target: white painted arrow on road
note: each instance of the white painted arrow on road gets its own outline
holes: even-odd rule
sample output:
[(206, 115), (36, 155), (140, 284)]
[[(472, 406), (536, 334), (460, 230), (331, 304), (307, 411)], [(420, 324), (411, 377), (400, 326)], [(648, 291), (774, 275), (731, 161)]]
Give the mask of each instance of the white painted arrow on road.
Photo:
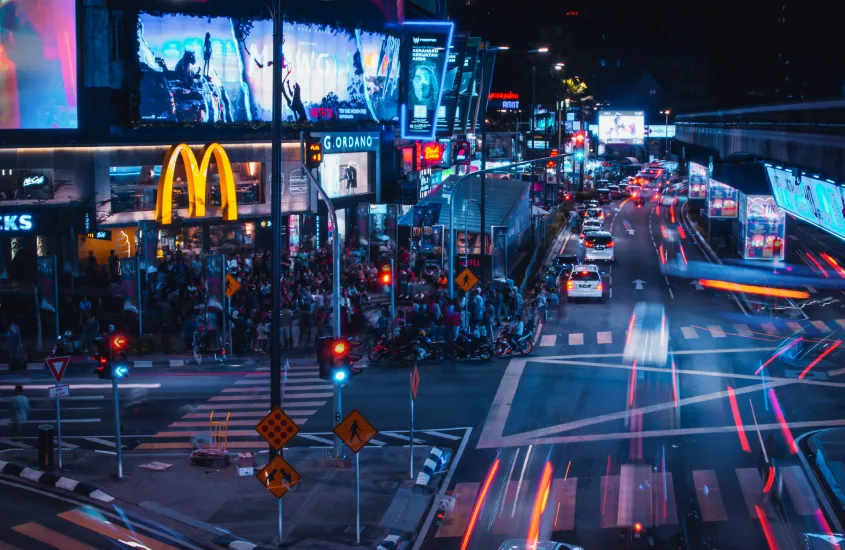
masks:
[(647, 282), (642, 280), (638, 279), (634, 281), (631, 282), (636, 285), (634, 290), (642, 290), (644, 289), (643, 285)]
[(699, 280), (695, 280), (690, 283), (690, 284), (695, 285), (695, 291), (702, 290), (703, 290), (704, 287), (701, 284)]
[(634, 235), (635, 231), (626, 220), (623, 220), (623, 225), (627, 232), (628, 230), (629, 235)]

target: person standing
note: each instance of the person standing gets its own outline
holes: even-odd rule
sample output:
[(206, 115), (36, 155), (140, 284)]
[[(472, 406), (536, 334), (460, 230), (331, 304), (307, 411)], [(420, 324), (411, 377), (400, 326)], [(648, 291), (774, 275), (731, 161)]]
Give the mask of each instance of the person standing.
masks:
[(19, 327), (13, 320), (10, 324), (6, 334), (7, 340), (7, 351), (9, 363), (14, 364), (19, 360), (22, 340)]
[(206, 32), (204, 40), (203, 51), (203, 76), (208, 77), (210, 69), (210, 64), (212, 57), (212, 51), (211, 36), (209, 32)]
[(19, 384), (15, 386), (14, 397), (13, 395), (11, 402), (12, 437), (16, 442), (21, 437), (23, 424), (26, 422), (30, 411), (30, 406), (28, 398), (23, 395), (23, 386)]

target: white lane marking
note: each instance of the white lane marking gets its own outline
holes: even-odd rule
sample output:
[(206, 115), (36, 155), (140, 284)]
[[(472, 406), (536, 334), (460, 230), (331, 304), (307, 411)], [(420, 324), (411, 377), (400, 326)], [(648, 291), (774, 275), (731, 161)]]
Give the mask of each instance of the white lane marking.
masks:
[[(119, 388), (120, 390), (131, 389), (157, 389), (162, 387), (161, 383), (147, 384), (139, 384), (135, 383), (129, 384), (120, 383)], [(111, 389), (113, 384), (70, 384), (70, 390), (79, 389)], [(24, 388), (27, 390), (46, 390), (55, 387), (55, 384), (47, 384), (45, 385), (28, 385)], [(15, 386), (13, 385), (0, 385), (0, 390), (14, 390)]]
[[(410, 441), (411, 439), (410, 437), (395, 432), (387, 431), (382, 431), (378, 434), (387, 436), (392, 437), (406, 441)], [(414, 437), (414, 443), (421, 444), (425, 442)]]
[(330, 439), (317, 436), (311, 434), (307, 434), (299, 433), (297, 436), (315, 441), (329, 445), (333, 445), (333, 441)]
[(707, 328), (713, 338), (725, 338), (726, 336), (725, 332), (721, 328), (719, 325), (709, 325)]
[(697, 331), (693, 327), (685, 326), (680, 328), (683, 335), (685, 339), (697, 339), (698, 337)]
[(568, 342), (570, 346), (583, 345), (584, 339), (583, 333), (570, 333), (568, 337)]
[(734, 327), (737, 332), (740, 336), (747, 337), (752, 337), (753, 334), (749, 327), (745, 324), (735, 324)]
[(838, 319), (834, 321), (840, 328), (845, 329), (845, 320), (841, 319)]
[(546, 347), (553, 346), (556, 344), (557, 334), (548, 334), (541, 337), (540, 347)]
[(133, 367), (136, 368), (152, 368), (154, 363), (150, 360), (134, 360), (133, 363)]
[(461, 440), (463, 436), (457, 436), (439, 431), (433, 430), (427, 430), (420, 432), (429, 435), (439, 437), (451, 440)]
[(597, 344), (612, 344), (612, 332), (608, 331), (603, 331), (601, 332), (597, 332)]
[(671, 298), (674, 299), (674, 296), (671, 288), (669, 288), (669, 293)]
[[(92, 442), (100, 444), (114, 448), (116, 448), (116, 442), (96, 437), (83, 437), (82, 439)], [(121, 446), (124, 448), (127, 446), (123, 445)]]

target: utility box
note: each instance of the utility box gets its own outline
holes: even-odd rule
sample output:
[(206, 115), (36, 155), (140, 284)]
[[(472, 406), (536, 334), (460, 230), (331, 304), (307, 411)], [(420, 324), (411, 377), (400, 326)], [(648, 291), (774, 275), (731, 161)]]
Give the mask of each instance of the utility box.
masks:
[(255, 458), (253, 453), (247, 452), (245, 453), (238, 453), (236, 462), (238, 475), (241, 476), (254, 476)]

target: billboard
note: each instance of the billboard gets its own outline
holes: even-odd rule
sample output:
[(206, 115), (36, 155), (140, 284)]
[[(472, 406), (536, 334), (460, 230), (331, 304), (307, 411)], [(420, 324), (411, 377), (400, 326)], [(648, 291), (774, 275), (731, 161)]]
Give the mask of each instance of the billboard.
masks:
[(819, 227), (835, 235), (841, 239), (845, 239), (845, 188), (828, 181), (804, 175), (796, 176), (790, 171), (766, 166), (775, 201), (778, 205), (789, 213), (806, 222)]
[(464, 133), (467, 125), (475, 79), (476, 65), (481, 39), (477, 37), (470, 37), (468, 40), (464, 58), (460, 89), (458, 100), (458, 106), (456, 112), (454, 132), (458, 133)]
[(77, 107), (77, 57), (75, 0), (0, 0), (0, 130), (37, 129), (74, 129), (78, 128)]
[(707, 195), (707, 168), (704, 166), (691, 161), (689, 164), (689, 184), (688, 191), (690, 199), (706, 199)]
[[(272, 22), (268, 20), (242, 20), (219, 17), (202, 18), (185, 15), (156, 15), (141, 12), (138, 26), (139, 60), (141, 76), (139, 95), (141, 120), (183, 122), (233, 123), (272, 120)], [(289, 23), (284, 26), (283, 109), (282, 118), (288, 124), (326, 121), (351, 122), (366, 121), (379, 122), (397, 120), (400, 70), (400, 40), (393, 36), (356, 30), (352, 33), (338, 29), (307, 24)]]
[(719, 182), (710, 178), (707, 185), (708, 194), (707, 198), (708, 206), (708, 217), (713, 218), (736, 218), (738, 213), (738, 194), (736, 189), (728, 185)]
[(453, 132), (458, 99), (461, 87), (464, 62), (467, 47), (468, 33), (459, 33), (454, 35), (452, 46), (449, 52), (442, 100), (437, 115), (437, 121), (436, 136), (451, 136)]
[(603, 110), (599, 112), (599, 138), (600, 142), (610, 144), (642, 144), (645, 130), (644, 117), (644, 111), (611, 111)]
[(773, 196), (747, 196), (741, 193), (739, 197), (739, 214), (738, 218), (740, 236), (739, 243), (741, 256), (746, 259), (772, 259), (777, 248), (776, 259), (783, 260), (785, 256), (785, 228), (786, 220), (784, 210), (778, 207)]
[(437, 116), (446, 84), (445, 80), (454, 27), (453, 22), (415, 22), (404, 24), (405, 31), (407, 56), (404, 99), (402, 109), (402, 137), (413, 139), (423, 138), (430, 139), (435, 136)]

